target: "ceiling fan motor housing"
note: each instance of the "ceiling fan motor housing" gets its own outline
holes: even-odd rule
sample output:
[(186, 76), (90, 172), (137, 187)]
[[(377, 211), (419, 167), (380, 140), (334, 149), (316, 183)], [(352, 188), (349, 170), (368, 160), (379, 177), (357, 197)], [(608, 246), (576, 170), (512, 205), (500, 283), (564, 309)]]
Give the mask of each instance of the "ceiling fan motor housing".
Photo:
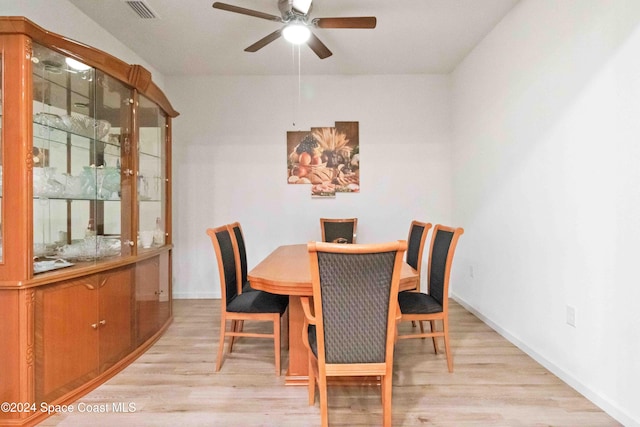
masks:
[(284, 21), (294, 20), (297, 17), (302, 17), (306, 16), (311, 12), (312, 6), (312, 2), (309, 0), (278, 0), (278, 7), (280, 11)]

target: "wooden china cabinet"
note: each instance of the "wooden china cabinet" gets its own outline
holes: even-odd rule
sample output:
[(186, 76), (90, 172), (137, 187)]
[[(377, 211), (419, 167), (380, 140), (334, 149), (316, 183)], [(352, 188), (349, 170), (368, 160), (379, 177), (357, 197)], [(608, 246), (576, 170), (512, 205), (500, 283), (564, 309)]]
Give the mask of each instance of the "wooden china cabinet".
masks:
[(143, 66), (128, 64), (104, 52), (47, 31), (23, 17), (0, 17), (0, 403), (0, 425), (34, 425), (48, 415), (41, 410), (47, 405), (68, 405), (124, 368), (157, 340), (172, 320), (171, 277), (171, 120), (178, 114)]

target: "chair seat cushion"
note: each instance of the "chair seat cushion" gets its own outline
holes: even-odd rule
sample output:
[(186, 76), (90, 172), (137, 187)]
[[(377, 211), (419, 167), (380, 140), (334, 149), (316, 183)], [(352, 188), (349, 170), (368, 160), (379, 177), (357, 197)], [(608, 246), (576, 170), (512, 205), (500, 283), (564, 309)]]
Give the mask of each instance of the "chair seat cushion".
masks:
[(277, 295), (262, 291), (254, 290), (254, 291), (243, 293), (236, 296), (227, 306), (227, 311), (231, 312), (248, 313), (278, 313), (281, 315), (285, 312), (288, 304), (288, 296), (284, 295)]
[(431, 296), (423, 293), (415, 292), (400, 292), (398, 295), (398, 300), (400, 309), (403, 314), (431, 314), (443, 312), (443, 308), (441, 304)]

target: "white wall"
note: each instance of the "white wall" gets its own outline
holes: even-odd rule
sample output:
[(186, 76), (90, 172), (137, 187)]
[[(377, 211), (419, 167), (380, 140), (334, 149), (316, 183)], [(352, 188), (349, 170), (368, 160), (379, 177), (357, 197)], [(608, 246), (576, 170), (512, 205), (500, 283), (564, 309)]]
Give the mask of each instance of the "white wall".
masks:
[[(174, 297), (181, 298), (220, 297), (219, 280), (213, 247), (204, 230), (237, 220), (241, 222), (247, 243), (250, 269), (278, 246), (320, 239), (319, 217), (358, 217), (358, 243), (407, 239), (408, 228), (412, 219), (449, 223), (451, 202), (449, 78), (445, 76), (303, 76), (300, 106), (296, 107), (298, 96), (297, 76), (167, 78), (169, 98), (181, 115), (174, 123), (174, 204), (173, 223), (175, 251), (174, 258)], [(312, 126), (333, 126), (335, 121), (359, 121), (361, 154), (361, 194), (338, 194), (335, 199), (323, 200), (311, 199), (309, 185), (288, 185), (286, 171), (286, 131), (307, 130)]]
[[(453, 297), (627, 426), (639, 425), (640, 335), (639, 286), (634, 267), (639, 255), (640, 225), (640, 143), (640, 63), (639, 2), (635, 0), (523, 0), (452, 74), (451, 83), (448, 76), (303, 77), (302, 104), (295, 113), (295, 77), (235, 77), (169, 78), (167, 94), (181, 115), (174, 123), (174, 297), (215, 297), (220, 294), (213, 250), (204, 229), (239, 219), (247, 239), (250, 268), (278, 245), (319, 239), (319, 216), (359, 216), (359, 241), (368, 242), (405, 238), (411, 218), (465, 226), (453, 267)], [(359, 121), (363, 163), (362, 194), (340, 194), (334, 200), (311, 200), (307, 187), (285, 185), (285, 131), (332, 125), (334, 121)], [(164, 87), (163, 76), (65, 0), (0, 0), (1, 15), (24, 15), (46, 29), (92, 45), (130, 63), (139, 63), (151, 71), (157, 84)], [(576, 328), (566, 325), (566, 305), (576, 308)]]
[(84, 14), (72, 4), (65, 0), (0, 0), (0, 16), (23, 16), (48, 31), (62, 35), (68, 38), (99, 49), (116, 57), (130, 64), (140, 64), (152, 73), (154, 82), (163, 89), (164, 83), (164, 77), (135, 53)]
[[(640, 36), (640, 3), (636, 0), (523, 0), (457, 68), (452, 76), (453, 145), (453, 220), (467, 229), (459, 244), (454, 269), (453, 294), (457, 299), (571, 385), (626, 425), (640, 425), (640, 325), (638, 263), (640, 252)], [(576, 308), (576, 327), (566, 325), (566, 306)]]

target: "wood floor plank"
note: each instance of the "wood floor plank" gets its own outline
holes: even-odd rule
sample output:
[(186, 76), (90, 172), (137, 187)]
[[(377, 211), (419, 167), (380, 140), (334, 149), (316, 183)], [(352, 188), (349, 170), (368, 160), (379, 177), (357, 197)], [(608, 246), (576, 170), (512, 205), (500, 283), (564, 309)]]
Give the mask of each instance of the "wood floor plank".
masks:
[[(306, 387), (284, 386), (284, 373), (287, 362), (287, 350), (282, 353), (283, 376), (275, 377), (273, 370), (274, 359), (272, 341), (246, 338), (238, 340), (231, 355), (227, 356), (219, 373), (214, 373), (219, 327), (219, 300), (175, 300), (174, 305), (174, 322), (163, 337), (141, 357), (122, 372), (74, 404), (76, 411), (70, 414), (58, 414), (44, 421), (41, 426), (203, 426), (320, 426), (319, 405), (308, 406)], [(432, 340), (399, 340), (396, 349), (393, 384), (393, 426), (616, 426), (620, 424), (452, 300), (450, 306), (451, 336), (455, 373), (448, 373), (444, 354), (434, 354)], [(381, 424), (380, 390), (376, 387), (335, 385), (328, 388), (329, 418), (332, 426), (375, 426)], [(107, 413), (79, 412), (80, 405), (111, 408)], [(135, 406), (135, 412), (120, 413), (113, 411), (121, 404)], [(245, 329), (263, 330), (270, 327), (246, 322)], [(410, 323), (402, 323), (401, 330), (407, 333), (411, 328)]]

